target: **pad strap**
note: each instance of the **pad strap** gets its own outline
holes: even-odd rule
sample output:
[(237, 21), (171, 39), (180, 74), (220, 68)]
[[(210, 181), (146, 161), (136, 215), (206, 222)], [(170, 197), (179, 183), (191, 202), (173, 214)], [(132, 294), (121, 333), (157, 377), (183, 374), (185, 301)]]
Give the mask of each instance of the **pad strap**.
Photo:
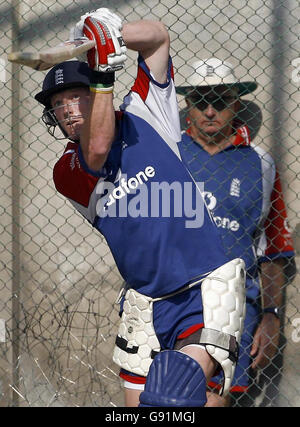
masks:
[(90, 70), (90, 82), (91, 84), (95, 84), (99, 83), (107, 85), (113, 85), (115, 81), (115, 73), (113, 72), (103, 72), (92, 70)]
[[(117, 347), (129, 354), (137, 354), (139, 350), (140, 346), (131, 346), (133, 347), (128, 346), (128, 341), (124, 338), (123, 338), (118, 335), (117, 335), (115, 343)], [(150, 356), (152, 360), (158, 353), (159, 355), (159, 351), (151, 350)]]
[(208, 345), (214, 345), (214, 346), (228, 351), (230, 360), (236, 363), (238, 359), (239, 353), (239, 346), (235, 337), (229, 334), (223, 332), (208, 328), (204, 328), (199, 332), (201, 332), (199, 344)]

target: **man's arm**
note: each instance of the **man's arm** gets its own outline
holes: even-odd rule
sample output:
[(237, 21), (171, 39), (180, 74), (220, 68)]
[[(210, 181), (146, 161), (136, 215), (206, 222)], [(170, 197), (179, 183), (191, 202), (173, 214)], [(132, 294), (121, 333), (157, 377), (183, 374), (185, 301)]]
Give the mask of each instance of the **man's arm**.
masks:
[[(280, 319), (279, 319), (271, 313), (264, 313), (262, 320), (255, 334), (250, 355), (254, 356), (254, 360), (252, 364), (252, 368), (262, 368), (268, 365), (276, 353), (279, 341), (280, 325)], [(282, 303), (282, 290), (286, 281), (284, 272), (285, 258), (279, 258), (270, 262), (265, 262), (261, 264), (262, 303), (264, 308), (271, 307), (280, 307)]]
[[(115, 136), (115, 117), (113, 105), (113, 93), (91, 93), (90, 102), (89, 114), (82, 129), (80, 141), (82, 151), (86, 164), (91, 170), (98, 171), (102, 168), (106, 160)], [(162, 23), (154, 21), (138, 21), (136, 22), (123, 24), (122, 36), (127, 47), (132, 50), (137, 51), (143, 56), (147, 65), (151, 70), (158, 83), (166, 83), (169, 54), (169, 34)]]
[(113, 94), (111, 93), (104, 94), (91, 92), (90, 94), (89, 111), (81, 131), (80, 142), (82, 153), (87, 166), (92, 170), (98, 172), (103, 166), (106, 160), (115, 136), (115, 114), (113, 104)]
[[(282, 291), (284, 286), (293, 279), (294, 269), (287, 270), (286, 266), (288, 261), (293, 267), (294, 248), (290, 232), (287, 226), (287, 211), (285, 206), (281, 183), (278, 171), (277, 172), (275, 167), (275, 173), (272, 191), (270, 198), (271, 205), (264, 226), (263, 234), (266, 245), (262, 251), (261, 268), (262, 302), (264, 308), (277, 306), (280, 307), (282, 303)], [(252, 347), (251, 355), (255, 357), (252, 366), (254, 368), (262, 368), (266, 366), (277, 351), (279, 341), (280, 321), (271, 313), (265, 313), (259, 326), (255, 334)], [(278, 255), (278, 258), (268, 261), (264, 260), (270, 256)], [(286, 276), (287, 271), (292, 277)], [(271, 159), (270, 165), (273, 160)]]
[(142, 20), (131, 23), (124, 24), (122, 33), (126, 46), (130, 49), (139, 52), (144, 59), (147, 65), (153, 74), (157, 82), (162, 84), (166, 82), (168, 65), (170, 43), (169, 34), (162, 22)]
[(282, 289), (284, 285), (285, 281), (284, 269), (285, 263), (285, 258), (278, 258), (269, 262), (265, 262), (261, 264), (261, 275), (262, 293), (262, 297), (263, 307), (280, 307), (282, 303)]

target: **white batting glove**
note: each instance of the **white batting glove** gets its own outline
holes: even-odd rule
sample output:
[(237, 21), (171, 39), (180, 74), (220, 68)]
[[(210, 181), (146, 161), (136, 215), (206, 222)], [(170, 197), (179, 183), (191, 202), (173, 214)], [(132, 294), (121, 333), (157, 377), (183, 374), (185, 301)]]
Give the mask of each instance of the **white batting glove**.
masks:
[(98, 20), (109, 24), (115, 28), (120, 32), (122, 28), (122, 19), (118, 16), (110, 11), (109, 9), (105, 8), (100, 8), (94, 11), (89, 12), (81, 16), (80, 21), (78, 21), (76, 25), (70, 31), (70, 39), (74, 40), (75, 39), (79, 39), (84, 36), (83, 33), (84, 22), (87, 17), (92, 17)]
[(123, 68), (126, 57), (126, 47), (120, 32), (122, 28), (122, 19), (105, 8), (101, 8), (93, 12), (83, 15), (78, 23), (71, 29), (70, 36), (71, 39), (79, 39), (84, 37), (96, 41), (96, 47), (88, 51), (85, 58), (83, 56), (77, 59), (87, 61), (90, 67), (96, 71), (107, 72), (111, 72), (119, 70)]
[(107, 23), (113, 26), (120, 31), (121, 31), (122, 27), (122, 19), (117, 15), (112, 12), (107, 8), (100, 8), (96, 10), (88, 13), (87, 13), (81, 17), (81, 19), (84, 23), (84, 20), (89, 16), (90, 16), (96, 19)]

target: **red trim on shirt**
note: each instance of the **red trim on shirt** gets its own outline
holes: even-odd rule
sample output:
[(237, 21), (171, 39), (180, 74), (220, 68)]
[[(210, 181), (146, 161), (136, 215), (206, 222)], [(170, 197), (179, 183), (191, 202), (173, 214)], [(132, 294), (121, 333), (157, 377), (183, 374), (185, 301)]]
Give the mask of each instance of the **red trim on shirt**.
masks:
[(174, 68), (173, 63), (172, 63), (170, 71), (171, 75), (171, 78), (174, 82)]
[(150, 79), (149, 78), (145, 71), (140, 67), (138, 67), (137, 77), (133, 86), (131, 90), (134, 92), (138, 93), (143, 101), (145, 102), (149, 92)]
[(178, 336), (177, 339), (183, 339), (191, 335), (198, 330), (203, 328), (204, 327), (204, 323), (200, 323), (202, 324), (196, 324), (190, 327)]
[[(235, 385), (237, 386), (233, 386), (230, 388), (230, 392), (247, 392), (249, 388), (249, 386), (243, 386)], [(210, 381), (208, 384), (209, 387), (214, 390), (220, 390), (222, 386), (220, 384), (213, 382), (215, 381)]]
[(81, 166), (78, 156), (78, 151), (79, 145), (70, 141), (67, 145), (63, 155), (54, 166), (53, 175), (54, 182), (57, 190), (66, 197), (88, 208), (90, 197), (100, 177), (96, 177), (85, 172)]
[(249, 128), (245, 125), (237, 129), (236, 136), (236, 137), (233, 143), (234, 146), (249, 146), (250, 144), (250, 133)]
[(294, 251), (292, 239), (290, 231), (287, 229), (288, 225), (287, 220), (287, 213), (284, 201), (283, 196), (282, 188), (280, 178), (277, 170), (276, 173), (275, 180), (271, 197), (271, 205), (268, 217), (264, 225), (267, 241), (267, 247), (265, 253), (266, 255), (270, 255), (279, 253), (284, 252)]
[(119, 374), (120, 378), (131, 383), (138, 384), (145, 384), (146, 382), (146, 377), (141, 376), (137, 375), (130, 375), (125, 373), (121, 371)]

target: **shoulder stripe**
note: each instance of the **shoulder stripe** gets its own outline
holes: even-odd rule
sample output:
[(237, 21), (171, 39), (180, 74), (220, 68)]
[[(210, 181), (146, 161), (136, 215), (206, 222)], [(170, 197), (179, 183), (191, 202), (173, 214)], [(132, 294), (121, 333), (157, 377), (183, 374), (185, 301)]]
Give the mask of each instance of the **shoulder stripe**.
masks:
[(275, 164), (272, 156), (259, 146), (253, 145), (252, 147), (257, 154), (261, 162), (262, 180), (263, 201), (262, 212), (262, 217), (266, 216), (270, 208), (271, 199), (271, 195), (275, 180), (276, 172)]

